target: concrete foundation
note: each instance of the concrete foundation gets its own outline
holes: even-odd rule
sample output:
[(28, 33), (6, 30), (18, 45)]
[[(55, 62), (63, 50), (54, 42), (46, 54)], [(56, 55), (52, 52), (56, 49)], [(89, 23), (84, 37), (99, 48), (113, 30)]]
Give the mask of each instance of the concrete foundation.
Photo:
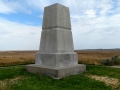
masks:
[(27, 65), (26, 68), (28, 72), (40, 74), (46, 75), (56, 79), (59, 79), (63, 77), (76, 74), (84, 72), (86, 69), (86, 65), (81, 64), (69, 66), (61, 67), (53, 67), (55, 68), (52, 67), (39, 65), (31, 64), (32, 65)]

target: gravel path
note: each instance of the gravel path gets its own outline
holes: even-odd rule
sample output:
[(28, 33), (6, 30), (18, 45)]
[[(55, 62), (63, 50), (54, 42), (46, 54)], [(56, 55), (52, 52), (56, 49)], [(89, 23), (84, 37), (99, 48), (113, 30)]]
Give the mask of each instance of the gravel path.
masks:
[(109, 67), (116, 68), (120, 68), (120, 66), (111, 66)]

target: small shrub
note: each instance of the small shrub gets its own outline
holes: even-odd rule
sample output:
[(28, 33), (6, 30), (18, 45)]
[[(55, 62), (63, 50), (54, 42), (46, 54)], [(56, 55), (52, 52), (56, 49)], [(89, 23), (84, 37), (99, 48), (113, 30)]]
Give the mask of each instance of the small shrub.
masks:
[(101, 64), (104, 65), (110, 66), (115, 65), (120, 65), (120, 58), (119, 60), (118, 56), (115, 56), (110, 59), (108, 59), (100, 61)]
[(114, 64), (113, 60), (107, 59), (106, 60), (102, 60), (101, 63), (103, 65), (108, 65), (109, 66), (114, 65)]
[(115, 56), (111, 58), (112, 61), (113, 59), (114, 65), (119, 65), (120, 63), (120, 58), (119, 60), (118, 56)]

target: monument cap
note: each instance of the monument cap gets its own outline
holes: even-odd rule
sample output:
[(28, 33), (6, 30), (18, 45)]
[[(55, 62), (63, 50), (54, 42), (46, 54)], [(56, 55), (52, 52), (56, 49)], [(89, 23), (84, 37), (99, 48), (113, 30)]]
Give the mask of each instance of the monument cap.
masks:
[(46, 7), (45, 6), (43, 21), (42, 28), (43, 30), (55, 28), (61, 28), (71, 30), (71, 26), (70, 17), (69, 8), (60, 4), (57, 3)]

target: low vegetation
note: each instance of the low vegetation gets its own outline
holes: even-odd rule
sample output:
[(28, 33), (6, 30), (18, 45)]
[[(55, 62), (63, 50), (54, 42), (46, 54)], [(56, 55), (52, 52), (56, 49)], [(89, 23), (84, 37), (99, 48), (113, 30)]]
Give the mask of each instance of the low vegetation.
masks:
[[(35, 74), (28, 73), (25, 69), (25, 66), (15, 66), (0, 68), (0, 90), (119, 90), (120, 88), (120, 69), (118, 69), (102, 66), (96, 66), (88, 65), (87, 67), (87, 71), (81, 74), (74, 75), (62, 78), (62, 79), (57, 80), (47, 76)], [(102, 80), (98, 78), (102, 78), (104, 80)], [(114, 83), (109, 83), (109, 82), (113, 82)]]
[[(76, 50), (78, 51), (74, 51), (78, 53), (78, 62), (81, 63), (88, 64), (101, 65), (101, 62), (99, 61), (106, 60), (105, 62), (109, 61), (105, 59), (109, 59), (110, 61), (111, 57), (118, 56), (119, 59), (120, 55), (120, 50)], [(8, 66), (12, 65), (25, 64), (35, 63), (35, 53), (38, 51), (1, 51), (0, 54), (0, 66), (6, 66), (10, 65)]]
[(1, 51), (0, 54), (0, 66), (4, 66), (17, 65), (22, 65), (26, 64), (35, 63), (35, 55), (36, 51)]
[(79, 63), (90, 64), (97, 65), (101, 65), (101, 61), (108, 59), (111, 59), (111, 57), (117, 56), (119, 59), (120, 55), (120, 50), (116, 50), (112, 49), (114, 50), (80, 50), (76, 51), (78, 54), (78, 61)]
[[(35, 63), (35, 53), (38, 51), (12, 51), (0, 52), (0, 66), (8, 66), (6, 67), (0, 67), (0, 90), (50, 90), (48, 89), (53, 90), (120, 90), (120, 69), (107, 67), (103, 66), (95, 66), (98, 65), (120, 65), (120, 58), (119, 60), (120, 55), (120, 51), (118, 50), (102, 50), (88, 51), (80, 50), (75, 52), (79, 53), (78, 54), (78, 62), (80, 63), (91, 64), (93, 65), (87, 65), (87, 71), (81, 74), (74, 75), (60, 79), (59, 80), (53, 79), (47, 76), (29, 73), (25, 69), (24, 63), (25, 64)], [(22, 64), (22, 66), (10, 66), (13, 65), (20, 65), (18, 64)]]
[(115, 56), (110, 59), (107, 59), (100, 61), (102, 65), (106, 65), (110, 66), (115, 65), (120, 65), (120, 58), (117, 57), (119, 56)]

